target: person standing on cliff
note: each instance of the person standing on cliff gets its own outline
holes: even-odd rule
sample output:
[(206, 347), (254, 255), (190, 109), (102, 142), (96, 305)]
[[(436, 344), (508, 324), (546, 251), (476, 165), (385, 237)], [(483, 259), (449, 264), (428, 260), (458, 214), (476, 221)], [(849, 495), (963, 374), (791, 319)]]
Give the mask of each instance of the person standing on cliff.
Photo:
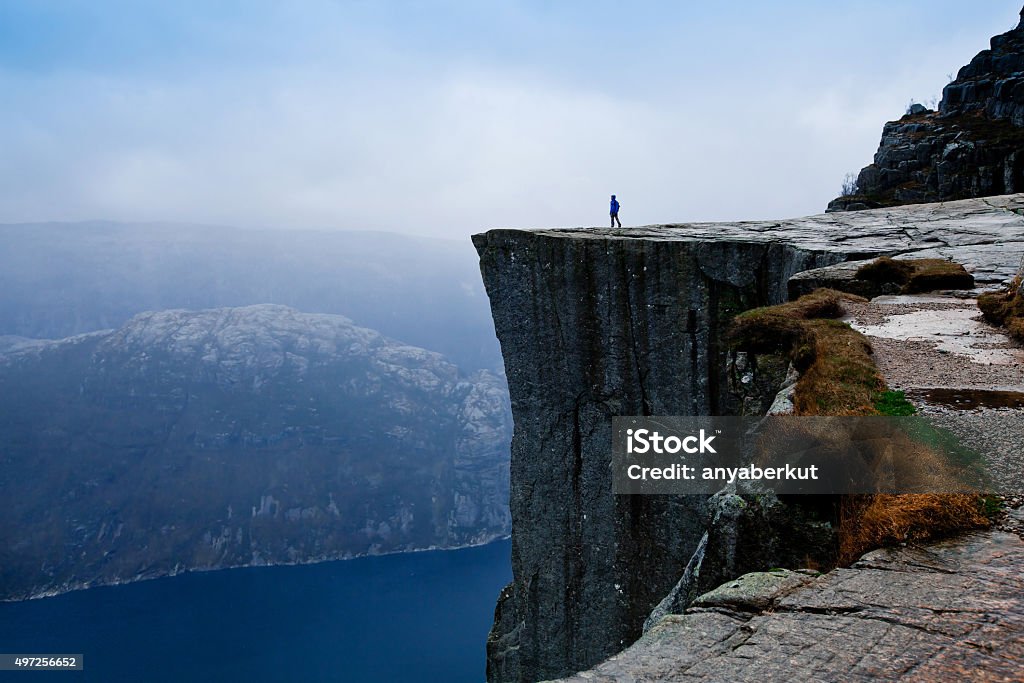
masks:
[(619, 202), (616, 200), (616, 196), (611, 194), (610, 208), (611, 226), (612, 228), (616, 227), (616, 223), (618, 223), (618, 227), (622, 227), (618, 217), (618, 214), (620, 206)]

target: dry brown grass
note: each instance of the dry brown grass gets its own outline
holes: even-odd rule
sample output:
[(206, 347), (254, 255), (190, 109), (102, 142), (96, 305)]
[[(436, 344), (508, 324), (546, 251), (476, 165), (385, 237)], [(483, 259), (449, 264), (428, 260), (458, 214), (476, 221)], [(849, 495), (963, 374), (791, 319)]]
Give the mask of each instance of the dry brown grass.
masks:
[[(780, 353), (788, 356), (799, 370), (803, 371), (813, 363), (817, 350), (816, 338), (819, 331), (817, 321), (839, 318), (844, 314), (843, 301), (867, 301), (861, 297), (829, 289), (819, 289), (792, 302), (747, 311), (736, 317), (729, 334), (729, 341), (732, 346), (756, 353)], [(843, 323), (835, 323), (846, 327)]]
[(787, 356), (802, 374), (795, 390), (794, 402), (799, 415), (862, 415), (875, 414), (873, 407), (875, 396), (886, 388), (872, 357), (872, 350), (865, 337), (835, 318), (843, 316), (843, 301), (866, 301), (861, 297), (829, 289), (819, 289), (792, 302), (770, 307), (751, 310), (737, 316), (730, 334), (732, 346), (756, 353), (781, 353)]
[(918, 293), (943, 289), (971, 289), (974, 285), (973, 276), (960, 264), (942, 259), (893, 259), (889, 257), (882, 257), (860, 267), (855, 275), (858, 279), (881, 283), (893, 283), (901, 285), (903, 293)]
[(843, 497), (840, 507), (839, 534), (839, 561), (841, 565), (851, 564), (867, 551), (884, 546), (905, 543), (918, 543), (945, 537), (965, 530), (985, 527), (989, 525), (977, 495), (966, 494), (881, 494)]
[[(731, 332), (732, 346), (755, 352), (785, 353), (802, 373), (793, 396), (797, 415), (879, 415), (874, 402), (887, 388), (872, 357), (872, 348), (865, 337), (835, 318), (842, 316), (842, 301), (864, 299), (836, 291), (821, 289), (790, 303), (748, 311), (737, 317)], [(840, 497), (837, 530), (841, 564), (849, 564), (866, 551), (889, 544), (924, 541), (988, 525), (978, 495), (958, 494), (900, 494), (851, 495)], [(912, 441), (901, 433), (891, 438), (876, 439), (869, 465), (908, 488), (952, 488), (960, 474), (948, 465), (946, 460), (928, 446)]]
[(798, 415), (865, 415), (878, 414), (873, 406), (876, 396), (887, 388), (872, 358), (873, 351), (866, 338), (844, 323), (833, 320), (813, 320), (806, 323), (813, 345), (813, 360), (801, 375), (794, 392), (794, 406)]
[(993, 324), (1005, 327), (1010, 335), (1019, 340), (1024, 341), (1024, 297), (1017, 293), (1021, 284), (1019, 279), (1015, 279), (1006, 291), (982, 294), (978, 299), (978, 305), (987, 321)]

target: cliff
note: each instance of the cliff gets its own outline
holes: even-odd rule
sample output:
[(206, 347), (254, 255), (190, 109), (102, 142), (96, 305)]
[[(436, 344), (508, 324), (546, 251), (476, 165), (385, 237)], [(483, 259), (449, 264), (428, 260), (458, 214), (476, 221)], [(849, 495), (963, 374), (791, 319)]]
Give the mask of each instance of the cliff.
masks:
[(794, 274), (813, 269), (819, 277), (849, 261), (882, 255), (913, 254), (954, 258), (972, 270), (979, 285), (988, 288), (1011, 278), (1024, 245), (1024, 195), (874, 211), (832, 213), (784, 221), (650, 226), (629, 229), (493, 230), (474, 237), (506, 367), (514, 421), (511, 468), (511, 502), (514, 582), (500, 594), (488, 647), (488, 678), (492, 681), (530, 681), (561, 676), (590, 667), (636, 641), (653, 609), (685, 578), (690, 559), (699, 559), (699, 577), (683, 591), (706, 590), (743, 573), (796, 564), (796, 553), (814, 554), (814, 534), (828, 532), (806, 511), (769, 500), (757, 511), (735, 497), (613, 496), (610, 467), (611, 417), (617, 415), (710, 415), (765, 411), (786, 370), (727, 353), (722, 334), (731, 317), (744, 309), (785, 301)]
[(137, 315), (120, 328), (51, 342), (0, 337), (0, 493), (5, 505), (0, 524), (6, 544), (0, 551), (0, 599), (22, 598), (74, 588), (226, 566), (287, 563), (478, 543), (508, 534), (508, 402), (501, 378), (483, 370), (467, 376), (440, 354), (397, 342), (340, 316), (302, 313), (283, 306), (259, 305), (198, 311), (171, 310)]
[(937, 112), (915, 104), (902, 119), (885, 124), (880, 145), (871, 164), (859, 172), (855, 193), (835, 199), (828, 206), (829, 211), (855, 210), (911, 203), (932, 202), (1012, 193), (1024, 190), (1024, 13), (1020, 24), (1009, 32), (993, 37), (990, 48), (982, 51), (958, 72), (956, 79), (946, 85)]

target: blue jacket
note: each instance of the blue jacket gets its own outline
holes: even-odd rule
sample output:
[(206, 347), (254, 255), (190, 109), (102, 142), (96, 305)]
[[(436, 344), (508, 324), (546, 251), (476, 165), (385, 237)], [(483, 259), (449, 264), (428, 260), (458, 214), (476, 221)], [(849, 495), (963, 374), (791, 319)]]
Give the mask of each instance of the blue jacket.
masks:
[(610, 214), (614, 215), (618, 213), (619, 209), (619, 202), (616, 200), (611, 200), (610, 205)]

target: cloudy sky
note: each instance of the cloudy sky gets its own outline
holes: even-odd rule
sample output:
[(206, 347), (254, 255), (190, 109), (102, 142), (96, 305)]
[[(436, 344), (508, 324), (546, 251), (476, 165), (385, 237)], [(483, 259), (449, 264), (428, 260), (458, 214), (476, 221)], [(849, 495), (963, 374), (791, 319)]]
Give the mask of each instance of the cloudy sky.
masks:
[(819, 212), (838, 191), (844, 175), (870, 162), (884, 121), (899, 117), (911, 99), (926, 103), (994, 35), (1016, 26), (1020, 4), (1003, 0), (729, 3), (490, 0), (421, 2), (350, 1), (246, 2), (77, 0), (0, 0), (0, 222), (103, 219), (199, 222), (253, 227), (375, 229), (458, 238), (489, 227), (604, 224), (609, 193), (620, 196), (624, 224), (787, 217)]

